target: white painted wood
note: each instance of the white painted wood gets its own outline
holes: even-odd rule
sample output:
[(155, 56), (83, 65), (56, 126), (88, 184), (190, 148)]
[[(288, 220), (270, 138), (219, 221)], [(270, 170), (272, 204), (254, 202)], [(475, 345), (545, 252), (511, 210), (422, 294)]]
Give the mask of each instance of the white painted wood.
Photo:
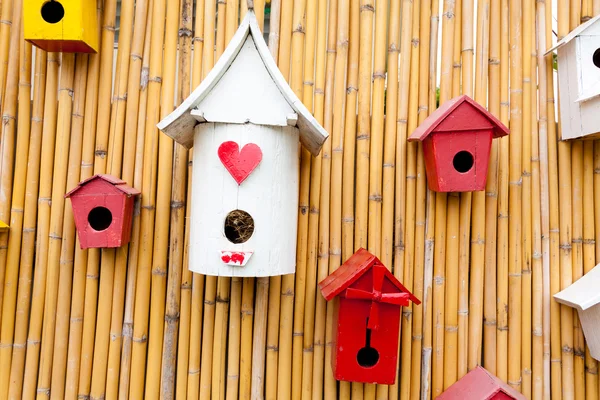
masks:
[(578, 280), (562, 291), (554, 295), (555, 300), (560, 303), (577, 309), (580, 320), (584, 333), (585, 338), (593, 358), (600, 360), (600, 329), (600, 264), (599, 264)]
[[(249, 11), (221, 57), (205, 79), (179, 107), (157, 124), (159, 129), (179, 143), (188, 148), (193, 147), (193, 128), (197, 122), (190, 111), (195, 108), (215, 90), (220, 81), (231, 72), (233, 83), (239, 82), (237, 87), (253, 87), (254, 83), (240, 83), (245, 79), (257, 79), (254, 74), (250, 75), (246, 73), (236, 75), (230, 67), (242, 52), (245, 58), (246, 50), (241, 51), (248, 39), (255, 45), (247, 48), (257, 51), (269, 75), (283, 98), (298, 116), (299, 139), (302, 145), (314, 155), (318, 155), (323, 144), (327, 138), (328, 134), (301, 102), (289, 86), (271, 56), (258, 25), (253, 11)], [(214, 114), (215, 119), (211, 119), (207, 110), (202, 109), (208, 122), (216, 122), (239, 122), (240, 107), (234, 111), (229, 104), (215, 104), (213, 107), (224, 111)], [(289, 113), (278, 115), (272, 111), (271, 118), (280, 118), (287, 123), (286, 117)], [(251, 98), (250, 103), (258, 103), (256, 92), (250, 94)], [(227, 110), (238, 117), (228, 116), (224, 119), (223, 114), (228, 115)], [(249, 108), (260, 104), (245, 104)], [(232, 84), (228, 82), (224, 87), (231, 88)], [(230, 97), (233, 93), (225, 93)], [(272, 99), (270, 104), (278, 100)], [(235, 92), (238, 96), (241, 92)], [(265, 82), (261, 80), (256, 83)]]
[[(208, 275), (255, 277), (295, 273), (299, 180), (298, 129), (293, 127), (271, 127), (243, 124), (204, 123), (195, 127), (195, 134), (190, 235), (189, 267), (191, 271)], [(262, 151), (262, 161), (239, 187), (220, 161), (217, 150), (221, 143), (229, 140), (236, 141), (241, 147), (250, 142), (258, 145)], [(244, 244), (232, 244), (224, 235), (224, 221), (227, 214), (234, 209), (241, 209), (249, 213), (254, 219), (255, 229), (251, 238)], [(225, 264), (220, 257), (222, 251), (253, 251), (252, 256), (244, 266), (233, 266)]]
[(600, 21), (600, 14), (599, 14), (579, 26), (573, 30), (561, 40), (556, 43), (556, 44), (546, 51), (544, 55), (547, 55), (557, 49), (571, 42), (575, 38), (584, 34), (587, 35), (595, 35), (600, 34), (600, 25), (595, 22)]
[(579, 86), (580, 90), (578, 94), (578, 101), (586, 101), (600, 95), (600, 68), (593, 63), (593, 55), (596, 50), (600, 48), (600, 35), (596, 36), (584, 36), (577, 38), (577, 45), (580, 58), (578, 65), (580, 70), (579, 73)]
[(204, 122), (206, 122), (206, 120), (204, 116), (204, 112), (200, 110), (196, 109), (192, 109), (190, 112), (190, 113), (194, 118), (197, 121), (201, 123)]
[(290, 126), (296, 126), (298, 121), (298, 115), (295, 113), (291, 113), (293, 114), (288, 114), (286, 118), (287, 120), (287, 125)]
[(241, 49), (227, 71), (213, 88), (196, 107), (203, 112), (205, 120), (211, 122), (234, 123), (242, 124), (248, 122), (259, 125), (282, 126), (287, 126), (287, 116), (294, 112), (269, 74), (255, 46), (251, 35), (248, 35)]

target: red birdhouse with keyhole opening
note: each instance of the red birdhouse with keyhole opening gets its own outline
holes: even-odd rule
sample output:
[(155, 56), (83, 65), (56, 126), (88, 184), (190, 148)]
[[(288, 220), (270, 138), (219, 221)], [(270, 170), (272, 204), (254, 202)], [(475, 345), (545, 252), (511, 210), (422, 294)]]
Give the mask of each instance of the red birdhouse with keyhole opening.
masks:
[(485, 190), (489, 159), (492, 140), (509, 134), (508, 128), (482, 106), (466, 95), (462, 95), (448, 101), (427, 117), (408, 139), (408, 141), (423, 141), (423, 150), (429, 189), (438, 192), (464, 192)]
[(141, 194), (138, 190), (127, 185), (125, 181), (109, 175), (99, 174), (80, 182), (77, 187), (64, 196), (71, 199), (72, 208), (81, 248), (110, 248), (119, 247), (129, 242), (130, 238), (134, 201), (135, 196)]
[(366, 250), (361, 248), (333, 273), (318, 284), (326, 301), (334, 300), (333, 346), (332, 363), (334, 377), (338, 380), (367, 383), (394, 384), (396, 377), (397, 355), (401, 306), (408, 306), (410, 301), (416, 304), (421, 304), (419, 300), (403, 286), (377, 258)]

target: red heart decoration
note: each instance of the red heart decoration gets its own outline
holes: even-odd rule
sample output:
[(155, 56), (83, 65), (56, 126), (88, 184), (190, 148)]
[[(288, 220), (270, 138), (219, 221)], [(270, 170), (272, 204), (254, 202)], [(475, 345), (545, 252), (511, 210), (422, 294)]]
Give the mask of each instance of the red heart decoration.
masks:
[(240, 151), (238, 143), (232, 141), (222, 142), (218, 149), (218, 154), (222, 163), (239, 185), (243, 182), (258, 165), (262, 159), (262, 152), (259, 146), (253, 143), (246, 144)]

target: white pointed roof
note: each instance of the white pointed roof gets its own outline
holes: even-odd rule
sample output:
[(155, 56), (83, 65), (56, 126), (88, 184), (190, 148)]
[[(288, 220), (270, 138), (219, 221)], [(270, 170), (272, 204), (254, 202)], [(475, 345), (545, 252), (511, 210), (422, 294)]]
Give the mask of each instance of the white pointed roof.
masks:
[(582, 34), (596, 23), (600, 18), (600, 14), (599, 14), (579, 26), (573, 30), (561, 40), (557, 42), (554, 46), (547, 50), (544, 56), (568, 43), (573, 39), (578, 36)]
[(560, 292), (555, 294), (554, 297), (558, 302), (580, 310), (585, 310), (600, 303), (600, 264), (599, 264), (571, 285)]
[(201, 83), (181, 105), (157, 124), (158, 129), (188, 149), (193, 146), (194, 130), (195, 125), (200, 122), (250, 123), (279, 126), (296, 125), (299, 129), (301, 144), (314, 155), (318, 154), (328, 134), (290, 88), (274, 61), (261, 34), (254, 12), (249, 10), (234, 36), (215, 66)]

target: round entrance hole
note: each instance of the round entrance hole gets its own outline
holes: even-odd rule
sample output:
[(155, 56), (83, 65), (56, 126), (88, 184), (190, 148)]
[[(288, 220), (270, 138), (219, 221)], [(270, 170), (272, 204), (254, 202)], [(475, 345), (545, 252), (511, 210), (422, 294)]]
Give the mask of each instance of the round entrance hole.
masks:
[(241, 210), (235, 210), (226, 215), (224, 226), (224, 231), (225, 235), (229, 241), (235, 244), (243, 243), (249, 240), (254, 231), (254, 221), (251, 215), (245, 211)]
[(59, 22), (63, 19), (65, 12), (63, 5), (60, 2), (51, 0), (43, 4), (41, 9), (41, 13), (43, 20), (51, 24), (54, 24)]
[(112, 216), (111, 211), (104, 207), (94, 207), (88, 215), (88, 221), (91, 227), (96, 231), (103, 231), (107, 229), (111, 225), (112, 221)]
[(466, 151), (460, 151), (454, 156), (453, 161), (453, 165), (456, 171), (461, 173), (465, 173), (469, 171), (473, 167), (474, 161), (474, 157), (470, 152)]
[(357, 354), (357, 361), (360, 366), (365, 367), (372, 367), (376, 365), (379, 360), (379, 353), (375, 348), (368, 346), (369, 347), (364, 347), (359, 350)]
[(600, 68), (600, 48), (596, 49), (593, 55), (593, 61), (594, 65), (598, 68)]

